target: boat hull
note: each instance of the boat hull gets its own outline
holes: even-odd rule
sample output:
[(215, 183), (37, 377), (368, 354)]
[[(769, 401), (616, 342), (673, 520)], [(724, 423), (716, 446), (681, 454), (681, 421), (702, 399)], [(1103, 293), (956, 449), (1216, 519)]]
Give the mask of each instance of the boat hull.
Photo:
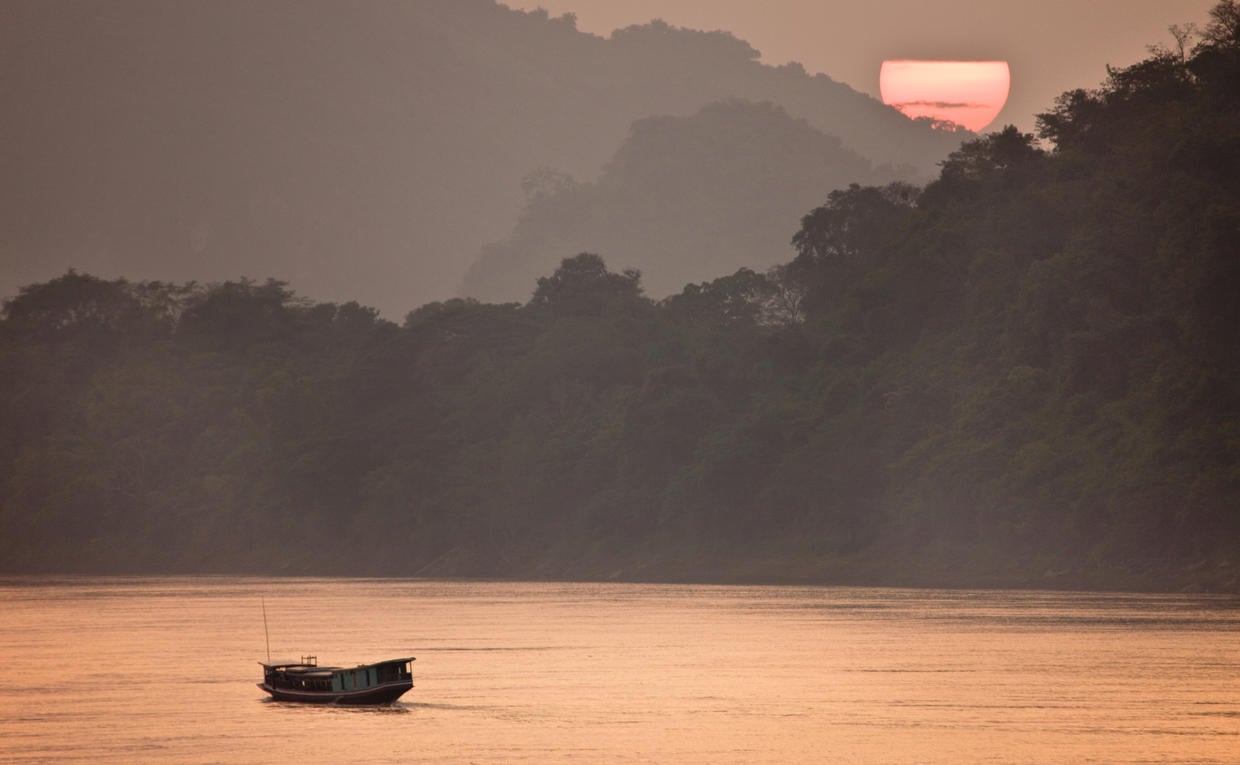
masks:
[(265, 683), (257, 683), (258, 687), (278, 701), (323, 704), (356, 705), (379, 705), (392, 703), (413, 687), (411, 681), (400, 681), (382, 684), (369, 688), (352, 691), (322, 691), (300, 690), (273, 687)]

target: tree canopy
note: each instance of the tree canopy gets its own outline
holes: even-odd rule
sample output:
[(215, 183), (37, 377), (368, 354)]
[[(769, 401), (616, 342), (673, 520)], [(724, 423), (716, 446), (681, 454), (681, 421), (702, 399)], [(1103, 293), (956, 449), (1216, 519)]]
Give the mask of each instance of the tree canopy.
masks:
[(305, 301), (280, 281), (200, 284), (112, 281), (74, 272), (26, 288), (4, 305), (0, 329), (0, 564), (10, 571), (221, 571), (676, 579), (1041, 587), (1240, 588), (1240, 179), (1240, 44), (1237, 3), (1223, 0), (1199, 34), (1110, 75), (1101, 88), (1065, 93), (1039, 121), (1039, 139), (1010, 127), (961, 145), (924, 189), (900, 184), (829, 189), (790, 235), (796, 256), (768, 272), (745, 268), (656, 301), (644, 295), (638, 271), (613, 272), (600, 254), (569, 254), (522, 305), (456, 299), (423, 305), (395, 326), (364, 306)]

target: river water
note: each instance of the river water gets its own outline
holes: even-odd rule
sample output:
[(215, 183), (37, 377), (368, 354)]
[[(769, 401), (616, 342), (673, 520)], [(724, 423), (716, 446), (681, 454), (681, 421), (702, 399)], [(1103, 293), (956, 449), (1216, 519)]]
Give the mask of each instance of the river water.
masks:
[[(790, 587), (738, 587), (312, 579), (147, 578), (0, 579), (0, 762), (111, 763), (1028, 763), (1240, 763), (1240, 600), (1231, 597)], [(313, 707), (267, 701), (256, 685), (265, 651), (263, 602), (275, 660), (315, 653), (322, 664), (347, 664), (414, 655), (415, 688), (394, 706), (374, 708)]]

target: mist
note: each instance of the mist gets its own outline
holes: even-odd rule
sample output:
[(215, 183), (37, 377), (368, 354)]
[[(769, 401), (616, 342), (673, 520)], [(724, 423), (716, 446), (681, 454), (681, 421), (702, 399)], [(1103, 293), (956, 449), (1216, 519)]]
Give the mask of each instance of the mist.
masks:
[[(0, 86), (8, 105), (0, 119), (0, 165), (6, 178), (0, 192), (0, 294), (13, 297), (21, 285), (56, 276), (70, 267), (108, 277), (209, 282), (239, 277), (287, 279), (301, 293), (321, 300), (359, 300), (396, 319), (425, 302), (453, 296), (484, 245), (508, 236), (525, 202), (521, 181), (546, 167), (593, 182), (637, 121), (654, 116), (688, 116), (714, 101), (733, 98), (770, 102), (841, 141), (844, 148), (909, 180), (926, 179), (959, 139), (910, 122), (873, 99), (825, 76), (812, 77), (798, 66), (766, 67), (747, 43), (726, 33), (703, 33), (654, 24), (599, 37), (578, 31), (571, 19), (514, 11), (488, 0), (337, 3), (323, 0), (246, 3), (128, 0), (99, 4), (18, 0), (0, 8), (0, 41), (6, 53)], [(787, 208), (789, 221), (804, 210)]]

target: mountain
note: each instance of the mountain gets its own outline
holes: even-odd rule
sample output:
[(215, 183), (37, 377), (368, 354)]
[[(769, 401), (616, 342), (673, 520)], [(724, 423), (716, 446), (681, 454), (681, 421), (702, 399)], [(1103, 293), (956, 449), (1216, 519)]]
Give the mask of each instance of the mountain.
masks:
[(932, 130), (825, 76), (810, 76), (797, 66), (764, 67), (751, 46), (726, 34), (696, 32), (654, 23), (599, 37), (577, 32), (572, 19), (513, 11), (490, 0), (414, 0), (410, 2), (307, 0), (207, 3), (184, 0), (123, 0), (88, 4), (69, 0), (15, 0), (0, 5), (0, 93), (5, 105), (0, 121), (0, 296), (73, 267), (103, 275), (146, 279), (215, 281), (243, 274), (287, 278), (299, 291), (320, 299), (360, 299), (393, 315), (453, 293), (481, 246), (507, 236), (523, 205), (521, 179), (548, 166), (587, 182), (594, 179), (635, 121), (657, 115), (688, 116), (716, 100), (735, 98), (773, 102), (875, 164), (926, 177), (960, 138)]
[(536, 278), (551, 271), (562, 257), (585, 251), (600, 253), (615, 266), (638, 268), (648, 294), (660, 298), (680, 291), (686, 284), (728, 275), (743, 267), (769, 268), (792, 254), (788, 241), (802, 213), (823, 200), (823, 190), (888, 180), (859, 155), (842, 147), (841, 142), (775, 106), (734, 101), (712, 104), (690, 117), (652, 117), (635, 123), (629, 137), (595, 182), (579, 184), (566, 176), (550, 174), (533, 178), (527, 205), (510, 237), (488, 245), (468, 272), (462, 290), (465, 295), (496, 302), (528, 300)]

